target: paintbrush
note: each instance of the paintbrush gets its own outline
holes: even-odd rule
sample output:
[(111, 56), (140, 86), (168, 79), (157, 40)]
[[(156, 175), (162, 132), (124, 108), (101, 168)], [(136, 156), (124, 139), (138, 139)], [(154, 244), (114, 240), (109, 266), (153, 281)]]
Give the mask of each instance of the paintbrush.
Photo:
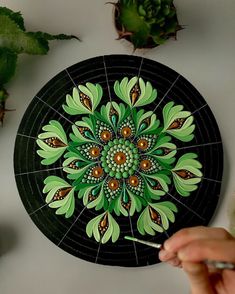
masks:
[(149, 246), (159, 249), (162, 249), (162, 244), (155, 243), (147, 241), (141, 240), (138, 239), (133, 237), (127, 236), (125, 236), (124, 239), (136, 242)]
[[(227, 269), (230, 270), (235, 270), (235, 264), (233, 263), (221, 261), (209, 260), (204, 260), (206, 261), (202, 261), (210, 268), (213, 268), (221, 270)], [(157, 249), (163, 249), (163, 245), (161, 244), (151, 242), (138, 239), (133, 237), (127, 236), (125, 236), (124, 239), (131, 241), (140, 243), (145, 245), (150, 246)]]

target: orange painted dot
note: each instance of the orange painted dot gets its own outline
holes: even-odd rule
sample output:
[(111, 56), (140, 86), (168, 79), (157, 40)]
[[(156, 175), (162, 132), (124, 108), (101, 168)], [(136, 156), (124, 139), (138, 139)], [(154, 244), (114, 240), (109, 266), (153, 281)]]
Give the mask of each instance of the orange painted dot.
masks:
[(114, 156), (114, 159), (115, 163), (119, 165), (125, 163), (126, 161), (126, 157), (125, 153), (121, 152), (117, 152)]
[(123, 127), (121, 131), (122, 136), (126, 138), (131, 136), (132, 132), (131, 128), (129, 127)]
[(92, 172), (92, 176), (96, 178), (100, 178), (103, 174), (103, 169), (101, 167), (97, 166), (98, 167), (93, 168)]
[(140, 139), (137, 143), (138, 148), (142, 150), (146, 150), (148, 147), (148, 141), (145, 139)]
[(114, 190), (113, 191), (118, 189), (119, 187), (119, 181), (115, 179), (111, 179), (108, 183), (108, 188), (109, 186), (110, 190)]
[(150, 160), (144, 159), (146, 160), (142, 160), (140, 163), (140, 166), (142, 170), (148, 170), (151, 166), (152, 165)]
[(105, 130), (101, 132), (101, 136), (100, 134), (102, 140), (105, 141), (109, 141), (111, 139), (112, 135), (110, 131), (106, 130)]
[(98, 157), (100, 154), (100, 149), (97, 147), (92, 147), (91, 149), (90, 147), (89, 154), (93, 157)]
[(139, 184), (139, 180), (137, 176), (130, 176), (129, 179), (129, 184), (134, 187), (138, 186)]

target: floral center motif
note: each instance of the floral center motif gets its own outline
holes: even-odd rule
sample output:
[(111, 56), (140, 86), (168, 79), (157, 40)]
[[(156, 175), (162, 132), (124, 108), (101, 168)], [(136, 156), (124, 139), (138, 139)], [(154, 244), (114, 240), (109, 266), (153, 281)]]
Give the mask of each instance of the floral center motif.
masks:
[(104, 150), (102, 152), (101, 160), (101, 164), (107, 174), (111, 177), (118, 179), (124, 178), (128, 178), (129, 176), (134, 174), (138, 167), (139, 161), (139, 157), (138, 150), (135, 146), (135, 144), (130, 142), (129, 140), (125, 140), (122, 138), (118, 139), (115, 139), (104, 146)]
[(49, 207), (56, 209), (56, 215), (65, 215), (66, 219), (74, 215), (76, 201), (80, 201), (87, 209), (94, 209), (102, 212), (89, 221), (86, 227), (87, 236), (94, 237), (97, 242), (105, 243), (109, 241), (116, 242), (119, 238), (121, 230), (114, 216), (131, 217), (135, 214), (139, 214), (137, 224), (138, 232), (143, 235), (147, 234), (152, 235), (165, 232), (175, 220), (175, 215), (178, 211), (175, 199), (169, 200), (170, 194), (168, 189), (175, 189), (179, 197), (186, 197), (196, 190), (202, 178), (201, 165), (195, 153), (186, 153), (178, 157), (177, 141), (188, 142), (194, 138), (193, 132), (195, 128), (193, 115), (188, 111), (184, 110), (182, 105), (174, 105), (174, 102), (168, 102), (164, 107), (162, 113), (162, 124), (156, 114), (151, 111), (146, 111), (143, 106), (150, 104), (157, 98), (157, 90), (148, 82), (144, 82), (142, 78), (134, 77), (129, 80), (126, 76), (121, 82), (115, 81), (114, 90), (116, 96), (123, 101), (119, 103), (112, 101), (100, 106), (103, 93), (102, 87), (98, 84), (87, 83), (74, 88), (72, 95), (66, 95), (66, 103), (63, 107), (64, 111), (70, 115), (77, 116), (81, 119), (73, 124), (71, 134), (66, 134), (61, 124), (57, 121), (53, 120), (43, 127), (43, 133), (39, 134), (37, 143), (40, 148), (37, 152), (42, 159), (42, 165), (49, 165), (64, 157), (62, 165), (64, 176), (63, 178), (53, 175), (48, 176), (44, 181), (45, 186), (43, 191), (46, 195), (46, 202)]

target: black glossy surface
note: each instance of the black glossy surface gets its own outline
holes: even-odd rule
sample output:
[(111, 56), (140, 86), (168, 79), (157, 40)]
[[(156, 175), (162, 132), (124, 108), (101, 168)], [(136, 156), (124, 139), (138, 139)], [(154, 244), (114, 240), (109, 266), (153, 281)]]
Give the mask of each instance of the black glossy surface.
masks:
[[(115, 80), (139, 75), (145, 80), (149, 80), (158, 91), (158, 97), (155, 102), (156, 113), (162, 122), (162, 109), (166, 103), (173, 100), (177, 104), (183, 104), (185, 109), (194, 113), (196, 127), (194, 139), (188, 143), (177, 141), (178, 152), (177, 157), (186, 152), (192, 151), (198, 154), (199, 160), (202, 164), (204, 178), (199, 187), (190, 197), (179, 197), (173, 187), (168, 195), (164, 196), (164, 200), (170, 200), (176, 204), (179, 211), (176, 215), (176, 222), (170, 226), (169, 230), (163, 234), (158, 233), (155, 237), (147, 236), (144, 239), (162, 243), (167, 237), (183, 227), (208, 224), (215, 210), (220, 192), (223, 164), (223, 152), (220, 134), (214, 117), (206, 102), (196, 89), (185, 79), (173, 70), (157, 62), (139, 57), (124, 55), (111, 55), (103, 57), (98, 57), (78, 63), (63, 71), (48, 82), (34, 98), (26, 111), (19, 128), (16, 140), (14, 160), (16, 181), (21, 198), (27, 211), (38, 228), (53, 242), (66, 251), (78, 257), (88, 261), (103, 264), (125, 266), (143, 266), (159, 262), (156, 249), (151, 248), (123, 240), (125, 235), (130, 235), (130, 220), (125, 217), (116, 218), (121, 228), (120, 240), (113, 244), (109, 242), (104, 245), (100, 245), (93, 239), (88, 238), (85, 232), (87, 222), (98, 213), (92, 210), (83, 210), (83, 206), (76, 199), (76, 210), (73, 217), (66, 219), (62, 216), (56, 216), (54, 210), (49, 208), (45, 205), (45, 195), (41, 192), (43, 188), (43, 180), (49, 175), (54, 175), (65, 177), (61, 169), (54, 169), (61, 166), (61, 160), (47, 167), (40, 164), (41, 159), (36, 153), (37, 148), (36, 138), (42, 131), (42, 126), (54, 119), (59, 121), (67, 132), (71, 132), (71, 126), (79, 117), (70, 116), (63, 111), (62, 105), (65, 101), (65, 95), (72, 92), (74, 85), (90, 82), (100, 83), (104, 90), (104, 102), (109, 100), (109, 96), (106, 75), (107, 74), (111, 92), (111, 96), (115, 101), (115, 97), (112, 86)], [(136, 221), (138, 217), (134, 215), (131, 219), (135, 237), (143, 238), (136, 229)], [(176, 202), (180, 200), (183, 204)], [(106, 72), (104, 65), (105, 60)]]

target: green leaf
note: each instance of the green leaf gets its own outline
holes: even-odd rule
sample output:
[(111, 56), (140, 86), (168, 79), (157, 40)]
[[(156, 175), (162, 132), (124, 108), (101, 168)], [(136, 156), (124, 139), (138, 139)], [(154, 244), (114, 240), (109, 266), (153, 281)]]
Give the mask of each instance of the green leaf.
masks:
[(25, 31), (24, 22), (24, 20), (20, 12), (15, 12), (5, 7), (0, 7), (0, 15), (4, 15), (7, 16), (18, 25), (21, 30)]
[(73, 35), (59, 34), (52, 35), (52, 34), (47, 33), (39, 31), (36, 32), (31, 32), (29, 33), (33, 35), (33, 36), (39, 40), (49, 40), (47, 41), (55, 40), (68, 40), (75, 39), (79, 40), (79, 38)]
[(15, 72), (16, 68), (17, 58), (17, 54), (7, 48), (1, 48), (0, 46), (0, 85), (2, 85), (8, 82), (13, 76)]
[(65, 40), (69, 39), (76, 38), (75, 36), (60, 34), (56, 35), (52, 35), (47, 33), (39, 32), (26, 32), (23, 23), (23, 19), (19, 13), (11, 13), (6, 10), (1, 12), (0, 13), (0, 34), (1, 46), (9, 49), (18, 54), (23, 53), (42, 55), (47, 54), (49, 49), (49, 45), (48, 40)]
[(19, 26), (10, 18), (9, 17), (4, 15), (0, 15), (0, 33), (1, 47), (4, 47), (9, 49), (13, 51), (18, 54), (20, 53), (37, 54), (42, 55), (40, 54), (45, 54), (47, 53), (49, 49), (48, 42), (47, 40), (41, 40), (43, 39), (38, 40), (32, 33), (27, 33), (21, 30)]

